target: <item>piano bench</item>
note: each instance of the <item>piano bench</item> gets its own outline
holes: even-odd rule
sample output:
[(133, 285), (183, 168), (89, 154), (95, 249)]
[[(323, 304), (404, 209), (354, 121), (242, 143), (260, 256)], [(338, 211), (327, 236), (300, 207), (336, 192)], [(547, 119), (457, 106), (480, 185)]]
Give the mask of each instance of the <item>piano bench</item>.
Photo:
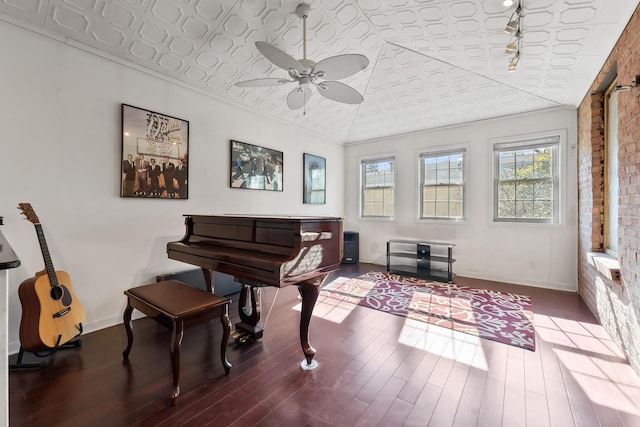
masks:
[(230, 372), (231, 365), (226, 358), (226, 351), (230, 334), (231, 324), (228, 315), (228, 309), (230, 300), (190, 286), (175, 280), (170, 280), (132, 288), (123, 292), (127, 297), (127, 305), (123, 317), (128, 340), (127, 348), (123, 352), (124, 361), (127, 362), (133, 341), (133, 335), (131, 317), (134, 308), (173, 331), (170, 347), (170, 352), (173, 376), (173, 385), (171, 393), (172, 404), (176, 404), (180, 392), (179, 385), (180, 363), (180, 348), (184, 329), (194, 325), (214, 319), (219, 318), (223, 326), (224, 333), (221, 344), (221, 359), (226, 374)]

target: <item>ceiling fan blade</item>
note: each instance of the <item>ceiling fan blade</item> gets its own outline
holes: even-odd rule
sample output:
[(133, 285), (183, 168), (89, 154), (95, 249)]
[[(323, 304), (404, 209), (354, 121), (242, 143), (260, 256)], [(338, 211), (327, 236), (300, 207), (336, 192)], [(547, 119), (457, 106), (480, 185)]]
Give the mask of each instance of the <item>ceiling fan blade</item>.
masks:
[(302, 86), (298, 86), (289, 93), (287, 97), (287, 104), (290, 109), (295, 110), (300, 108), (304, 106), (311, 96), (313, 91), (308, 87)]
[(293, 81), (288, 80), (284, 79), (272, 78), (263, 78), (259, 79), (255, 79), (238, 82), (234, 86), (241, 87), (266, 87), (280, 85), (288, 83)]
[(274, 46), (265, 42), (259, 41), (255, 43), (259, 51), (271, 62), (277, 66), (287, 71), (294, 69), (300, 72), (304, 71), (304, 68), (301, 63), (288, 54)]
[(326, 98), (338, 102), (350, 104), (360, 104), (364, 99), (362, 95), (355, 89), (343, 83), (335, 81), (326, 81), (317, 85), (319, 93)]
[(350, 76), (368, 67), (369, 61), (366, 56), (358, 54), (344, 54), (326, 58), (317, 63), (313, 70), (315, 73), (324, 72), (323, 78), (330, 80), (339, 80)]

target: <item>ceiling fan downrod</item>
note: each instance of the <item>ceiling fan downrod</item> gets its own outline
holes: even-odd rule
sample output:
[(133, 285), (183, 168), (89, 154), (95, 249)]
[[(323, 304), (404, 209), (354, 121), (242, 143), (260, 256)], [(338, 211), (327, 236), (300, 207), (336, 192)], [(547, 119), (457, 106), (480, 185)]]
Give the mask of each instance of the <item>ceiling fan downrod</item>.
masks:
[(307, 59), (306, 42), (306, 20), (308, 17), (311, 9), (308, 4), (302, 3), (297, 7), (296, 12), (297, 16), (301, 18), (303, 22), (303, 59), (305, 60)]

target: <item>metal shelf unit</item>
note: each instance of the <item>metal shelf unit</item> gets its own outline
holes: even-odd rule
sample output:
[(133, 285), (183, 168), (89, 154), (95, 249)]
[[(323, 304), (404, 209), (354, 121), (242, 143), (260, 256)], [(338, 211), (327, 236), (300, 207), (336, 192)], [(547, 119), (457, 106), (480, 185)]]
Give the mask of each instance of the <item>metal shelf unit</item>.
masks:
[(451, 283), (453, 279), (452, 263), (456, 261), (453, 258), (453, 248), (455, 244), (445, 242), (441, 242), (414, 240), (394, 239), (387, 241), (387, 272), (403, 275), (407, 275), (420, 278), (429, 279)]

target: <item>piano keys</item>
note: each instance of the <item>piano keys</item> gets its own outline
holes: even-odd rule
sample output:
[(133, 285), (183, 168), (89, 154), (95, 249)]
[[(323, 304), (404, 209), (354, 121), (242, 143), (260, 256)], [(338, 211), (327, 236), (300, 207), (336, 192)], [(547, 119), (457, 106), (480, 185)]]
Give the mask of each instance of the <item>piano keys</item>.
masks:
[[(298, 286), (302, 299), (302, 308), (300, 324), (300, 341), (305, 357), (301, 365), (305, 369), (313, 369), (317, 364), (313, 359), (316, 350), (310, 345), (308, 334), (310, 320), (319, 292), (319, 288), (329, 273), (338, 269), (342, 258), (343, 242), (343, 222), (341, 218), (331, 217), (284, 217), (185, 215), (186, 233), (180, 241), (167, 243), (167, 253), (169, 258), (202, 267), (208, 289), (211, 293), (214, 288), (212, 271), (218, 271), (233, 275), (236, 281), (244, 284), (239, 300), (239, 312), (241, 321), (236, 326), (236, 330), (247, 334), (254, 339), (261, 339), (263, 332), (258, 323), (260, 314), (256, 303), (255, 288), (262, 286), (284, 287), (291, 285)], [(246, 311), (247, 297), (250, 301), (251, 311)]]

